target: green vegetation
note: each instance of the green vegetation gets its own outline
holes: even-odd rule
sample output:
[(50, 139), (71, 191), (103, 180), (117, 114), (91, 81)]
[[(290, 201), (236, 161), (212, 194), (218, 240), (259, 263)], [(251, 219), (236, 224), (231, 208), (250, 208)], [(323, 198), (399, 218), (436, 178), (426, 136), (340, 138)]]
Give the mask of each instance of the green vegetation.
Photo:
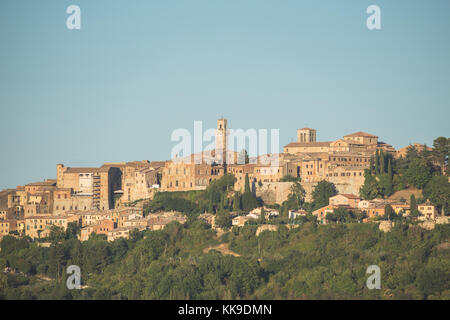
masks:
[(228, 197), (229, 193), (232, 192), (235, 181), (234, 175), (230, 174), (226, 174), (221, 178), (210, 183), (206, 190), (202, 191), (172, 192), (160, 192), (156, 193), (153, 200), (144, 205), (144, 214), (161, 211), (177, 211), (185, 213), (189, 216), (193, 216), (207, 211), (211, 213), (217, 213), (221, 209), (229, 212), (232, 208), (232, 202)]
[(314, 210), (316, 210), (325, 206), (329, 204), (329, 198), (337, 194), (337, 191), (335, 185), (322, 179), (315, 187), (312, 193), (313, 202), (313, 206)]
[[(310, 221), (290, 230), (281, 224), (275, 232), (264, 231), (256, 238), (257, 225), (234, 228), (220, 238), (202, 221), (193, 218), (185, 226), (173, 221), (164, 230), (137, 232), (128, 240), (122, 239), (114, 242), (92, 239), (82, 243), (72, 237), (60, 239), (49, 247), (42, 247), (28, 238), (19, 239), (6, 235), (0, 243), (0, 268), (15, 268), (15, 273), (0, 273), (0, 299), (6, 299), (450, 299), (450, 225), (439, 225), (432, 231), (424, 230), (418, 226), (399, 221), (390, 233), (380, 232), (376, 224), (349, 223), (332, 223), (322, 226)], [(83, 290), (68, 290), (65, 285), (67, 265), (81, 266)], [(382, 290), (368, 290), (365, 284), (367, 279), (366, 268), (374, 264), (381, 268)], [(223, 255), (214, 249), (205, 254), (203, 249), (216, 246), (221, 243), (240, 256)], [(334, 220), (338, 222), (349, 215), (336, 211)]]
[(299, 177), (295, 177), (288, 175), (285, 176), (280, 179), (280, 182), (301, 182), (301, 178)]
[(409, 187), (414, 187), (423, 190), (424, 198), (429, 200), (443, 212), (450, 207), (450, 184), (448, 181), (448, 176), (443, 176), (444, 172), (448, 172), (448, 162), (450, 146), (450, 138), (440, 137), (434, 140), (433, 148), (430, 152), (426, 146), (422, 151), (418, 151), (413, 145), (408, 148), (405, 158), (394, 159), (392, 155), (383, 153), (383, 151), (377, 151), (374, 157), (372, 157), (370, 168), (366, 170), (364, 175), (365, 179), (364, 185), (360, 188), (360, 195), (363, 199), (386, 198), (393, 194), (393, 192), (405, 189)]

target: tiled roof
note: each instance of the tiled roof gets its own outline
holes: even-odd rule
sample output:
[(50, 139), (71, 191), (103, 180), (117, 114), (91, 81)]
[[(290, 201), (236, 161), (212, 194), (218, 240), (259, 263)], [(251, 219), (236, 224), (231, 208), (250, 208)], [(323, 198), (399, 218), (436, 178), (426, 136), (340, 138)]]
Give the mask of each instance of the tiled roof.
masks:
[(70, 167), (64, 172), (67, 173), (94, 173), (99, 172), (100, 169), (98, 168), (87, 168), (89, 167), (84, 168), (80, 167), (76, 168), (72, 168)]
[(375, 135), (360, 131), (355, 133), (354, 133), (344, 136), (345, 137), (362, 137), (360, 136), (367, 137), (373, 137), (378, 138), (378, 136), (375, 136)]
[(283, 147), (289, 147), (329, 147), (331, 143), (331, 142), (327, 141), (329, 142), (317, 142), (309, 143), (293, 142)]

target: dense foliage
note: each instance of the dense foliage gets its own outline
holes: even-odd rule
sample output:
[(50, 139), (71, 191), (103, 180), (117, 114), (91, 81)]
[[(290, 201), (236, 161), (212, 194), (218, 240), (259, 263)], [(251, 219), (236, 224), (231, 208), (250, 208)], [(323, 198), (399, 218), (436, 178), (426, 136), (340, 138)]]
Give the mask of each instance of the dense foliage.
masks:
[[(183, 226), (175, 222), (160, 231), (147, 231), (133, 234), (132, 239), (112, 242), (97, 239), (81, 242), (69, 235), (56, 241), (49, 247), (42, 247), (28, 238), (20, 239), (6, 235), (0, 243), (0, 268), (10, 267), (15, 273), (0, 273), (0, 299), (318, 299), (450, 299), (450, 225), (439, 225), (431, 232), (414, 225), (398, 222), (391, 233), (380, 233), (376, 224), (348, 223), (339, 223), (324, 225), (308, 222), (290, 230), (283, 225), (273, 232), (265, 231), (256, 237), (257, 226), (234, 228), (220, 238), (202, 221), (194, 219)], [(68, 290), (65, 285), (66, 278), (65, 269), (73, 263), (81, 267), (83, 290)], [(366, 268), (374, 264), (381, 268), (382, 290), (368, 290), (366, 286)], [(205, 248), (213, 248), (221, 243), (240, 256), (224, 255), (214, 250), (205, 253)], [(338, 211), (335, 218), (341, 219)]]
[(429, 199), (433, 204), (437, 206), (438, 210), (446, 212), (450, 207), (450, 184), (448, 178), (448, 162), (450, 146), (450, 138), (440, 137), (434, 140), (432, 151), (425, 146), (420, 152), (413, 146), (409, 146), (405, 157), (396, 159), (390, 155), (378, 150), (371, 160), (370, 168), (366, 170), (364, 175), (365, 179), (364, 184), (360, 190), (360, 196), (364, 199), (384, 198), (388, 197), (397, 191), (412, 187), (423, 190), (424, 200)]

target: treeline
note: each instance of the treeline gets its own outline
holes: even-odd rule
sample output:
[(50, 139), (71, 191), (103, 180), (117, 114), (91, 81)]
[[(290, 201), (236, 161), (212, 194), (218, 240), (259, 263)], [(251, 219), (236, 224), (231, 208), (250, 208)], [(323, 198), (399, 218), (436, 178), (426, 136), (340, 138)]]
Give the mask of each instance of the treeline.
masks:
[[(7, 299), (450, 299), (450, 225), (438, 225), (430, 232), (415, 225), (398, 222), (390, 233), (380, 232), (376, 224), (349, 223), (319, 226), (309, 221), (291, 229), (281, 225), (273, 232), (265, 231), (256, 237), (257, 226), (245, 226), (241, 228), (233, 228), (218, 239), (208, 225), (197, 219), (192, 219), (185, 226), (173, 221), (165, 230), (136, 233), (128, 240), (109, 242), (94, 238), (82, 243), (71, 237), (57, 240), (49, 247), (40, 247), (29, 239), (19, 239), (6, 235), (0, 243), (0, 268), (8, 267), (16, 273), (0, 273), (0, 299)], [(67, 265), (80, 265), (83, 290), (68, 290), (65, 284)], [(367, 270), (368, 265), (380, 266), (382, 289), (370, 290), (366, 288)], [(223, 255), (214, 249), (205, 254), (204, 249), (213, 247), (222, 243), (240, 256)]]

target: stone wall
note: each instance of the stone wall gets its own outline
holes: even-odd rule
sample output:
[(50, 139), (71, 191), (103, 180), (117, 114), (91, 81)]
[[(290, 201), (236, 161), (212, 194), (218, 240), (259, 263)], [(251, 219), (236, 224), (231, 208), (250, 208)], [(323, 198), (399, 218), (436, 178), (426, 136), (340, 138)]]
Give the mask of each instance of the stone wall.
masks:
[[(290, 193), (290, 188), (293, 182), (268, 182), (262, 184), (262, 188), (257, 185), (259, 184), (255, 184), (256, 188), (256, 196), (261, 197), (264, 202), (268, 204), (272, 204), (277, 203), (281, 205), (283, 201), (287, 200)], [(356, 185), (348, 183), (336, 183), (335, 185), (337, 190), (339, 194), (350, 194), (359, 195), (359, 190), (361, 186), (358, 182)], [(308, 202), (312, 201), (312, 193), (318, 182), (300, 182), (306, 192), (306, 201)]]
[(256, 196), (261, 197), (264, 202), (268, 204), (273, 204), (277, 203), (280, 204), (287, 199), (290, 193), (290, 188), (293, 183), (291, 182), (263, 182), (261, 188), (256, 183)]

